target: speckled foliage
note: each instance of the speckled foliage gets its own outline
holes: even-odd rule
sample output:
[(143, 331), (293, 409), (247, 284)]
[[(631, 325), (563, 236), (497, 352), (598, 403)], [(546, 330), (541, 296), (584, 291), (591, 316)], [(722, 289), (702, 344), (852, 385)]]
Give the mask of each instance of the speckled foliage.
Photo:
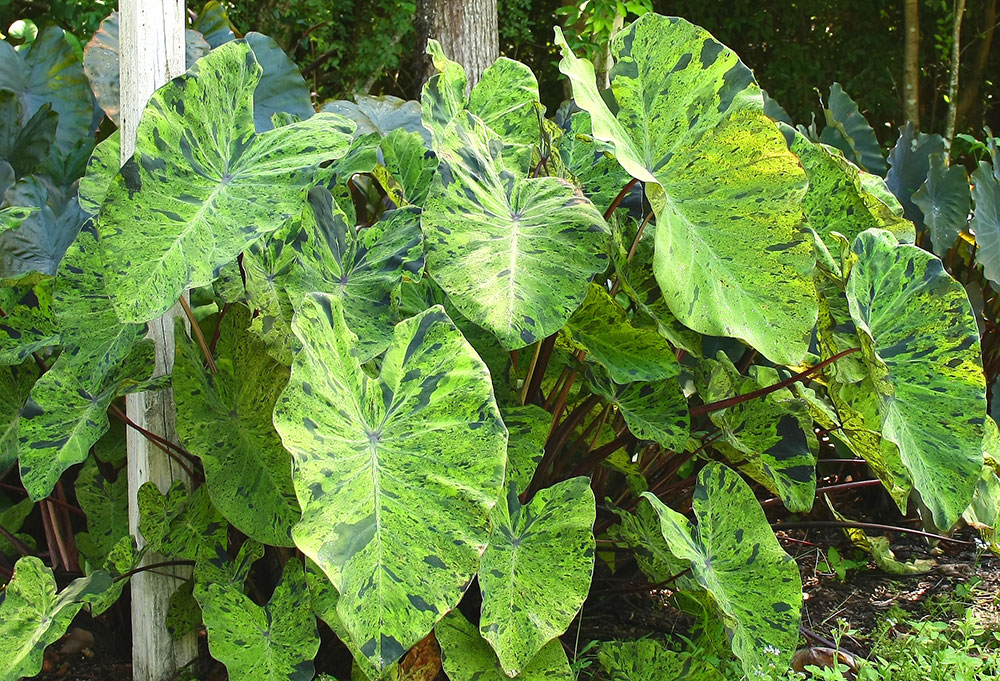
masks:
[(216, 355), (217, 373), (213, 374), (203, 367), (203, 355), (195, 343), (188, 340), (182, 326), (178, 326), (173, 384), (178, 418), (177, 433), (185, 447), (200, 458), (204, 467), (207, 490), (216, 508), (240, 531), (257, 540), (271, 545), (292, 546), (290, 530), (300, 516), (291, 481), (291, 461), (271, 423), (274, 405), (288, 378), (288, 369), (271, 358), (260, 340), (248, 331), (250, 313), (244, 306), (232, 305), (222, 320)]
[(587, 477), (576, 477), (538, 492), (527, 505), (521, 506), (514, 491), (493, 509), (491, 538), (482, 559), (479, 578), (483, 601), (479, 628), (484, 638), (489, 642), (508, 676), (517, 676), (545, 644), (564, 633), (589, 593), (594, 563), (595, 541), (593, 531), (595, 516), (594, 496)]
[(28, 556), (19, 559), (14, 568), (14, 575), (4, 591), (4, 598), (0, 604), (0, 658), (3, 662), (0, 668), (0, 681), (16, 681), (22, 677), (33, 677), (42, 670), (44, 648), (58, 640), (83, 606), (111, 586), (111, 578), (106, 572), (98, 571), (87, 577), (77, 579), (59, 593), (52, 570), (45, 566), (38, 557)]
[(292, 530), (296, 545), (322, 568), (340, 593), (337, 611), (353, 641), (378, 669), (385, 669), (431, 630), (435, 622), (457, 604), (476, 571), (488, 538), (488, 513), (498, 498), (504, 470), (507, 434), (495, 404), (488, 370), (438, 305), (397, 325), (378, 378), (370, 378), (359, 365), (357, 337), (346, 325), (339, 298), (313, 293), (302, 301), (292, 325), (302, 347), (295, 355), (290, 382), (275, 408), (274, 423), (293, 459), (293, 481), (304, 517)]
[(684, 516), (669, 508), (648, 492), (643, 494), (659, 515), (661, 531), (673, 555), (690, 562), (693, 577), (708, 592), (721, 613), (731, 638), (732, 651), (740, 659), (747, 674), (752, 676), (768, 669), (785, 670), (797, 644), (801, 602), (801, 583), (798, 568), (792, 558), (783, 551), (750, 487), (737, 473), (722, 464), (711, 462), (700, 471), (693, 501), (697, 527)]
[(320, 643), (301, 560), (293, 558), (286, 563), (282, 576), (267, 604), (262, 607), (253, 602), (239, 587), (214, 582), (207, 585), (201, 602), (211, 655), (225, 664), (231, 681), (310, 681), (314, 675), (313, 659), (318, 651)]
[(632, 641), (612, 641), (602, 643), (598, 650), (598, 660), (606, 673), (608, 681), (725, 681), (723, 676), (708, 663), (697, 658), (688, 653), (680, 653), (670, 650), (655, 640), (646, 638)]
[(686, 443), (690, 430), (690, 417), (687, 401), (676, 378), (671, 378), (650, 382), (634, 382), (621, 385), (613, 381), (603, 367), (596, 365), (590, 368), (588, 375), (590, 387), (599, 395), (616, 406), (632, 432), (637, 438), (658, 443), (668, 451), (679, 450)]
[(808, 276), (814, 263), (811, 246), (803, 236), (800, 201), (807, 182), (798, 161), (788, 150), (772, 121), (764, 115), (762, 97), (751, 73), (729, 49), (716, 42), (706, 31), (677, 18), (647, 14), (612, 38), (611, 92), (619, 109), (613, 114), (597, 90), (592, 63), (575, 57), (557, 28), (556, 40), (564, 54), (559, 69), (570, 78), (577, 104), (591, 115), (594, 136), (613, 145), (616, 158), (632, 176), (646, 183), (645, 190), (657, 216), (654, 271), (670, 310), (685, 324), (700, 333), (740, 337), (774, 362), (796, 362), (804, 355), (817, 314)]
[(319, 164), (345, 155), (354, 123), (333, 114), (319, 114), (301, 122), (256, 135), (253, 118), (253, 94), (263, 72), (246, 41), (232, 41), (211, 52), (184, 75), (157, 91), (150, 100), (138, 128), (136, 155), (113, 181), (98, 219), (101, 246), (105, 256), (107, 281), (115, 310), (124, 322), (146, 322), (170, 308), (186, 288), (212, 283), (221, 268), (262, 235), (274, 230), (300, 209), (303, 196)]
[(985, 385), (976, 319), (964, 288), (945, 272), (939, 259), (917, 247), (899, 243), (889, 232), (871, 229), (857, 236), (851, 247), (858, 259), (846, 284), (850, 309), (879, 401), (883, 436), (897, 445), (902, 460), (939, 528), (950, 528), (970, 504), (983, 462), (982, 449), (986, 411)]
[(527, 178), (506, 169), (497, 135), (472, 116), (456, 118), (434, 141), (439, 160), (438, 173), (425, 205), (421, 223), (426, 239), (428, 271), (448, 294), (450, 300), (467, 318), (493, 333), (509, 349), (519, 348), (546, 337), (561, 328), (587, 295), (589, 278), (607, 267), (607, 225), (594, 206), (565, 180), (553, 177)]
[[(509, 678), (487, 641), (482, 638), (476, 628), (459, 611), (453, 611), (444, 617), (435, 628), (435, 634), (441, 647), (442, 665), (450, 681), (509, 681)], [(561, 643), (554, 639), (544, 646), (515, 678), (519, 681), (572, 681), (574, 677)]]

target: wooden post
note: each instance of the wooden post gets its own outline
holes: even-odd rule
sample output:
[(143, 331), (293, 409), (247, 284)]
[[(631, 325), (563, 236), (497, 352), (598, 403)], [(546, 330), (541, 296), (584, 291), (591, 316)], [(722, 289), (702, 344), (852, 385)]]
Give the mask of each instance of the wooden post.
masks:
[[(137, 129), (142, 112), (154, 90), (185, 71), (185, 29), (184, 0), (120, 0), (121, 163), (133, 156)], [(193, 634), (179, 641), (172, 640), (166, 630), (164, 620), (170, 596), (191, 571), (176, 570), (172, 573), (145, 572), (134, 575), (131, 581), (131, 607), (133, 638), (133, 680), (138, 681), (165, 681), (197, 655), (197, 640)], [(128, 463), (129, 528), (141, 547), (144, 543), (138, 529), (139, 512), (136, 502), (138, 488), (149, 480), (165, 492), (175, 480), (186, 478), (185, 474), (165, 453), (154, 447), (137, 431), (129, 428), (127, 436)], [(174, 404), (171, 390), (130, 395), (126, 402), (128, 418), (152, 432), (176, 442)], [(156, 375), (165, 375), (171, 371), (174, 363), (174, 319), (180, 315), (179, 306), (149, 324), (149, 336), (156, 344)], [(149, 556), (143, 562), (155, 562), (163, 557)]]

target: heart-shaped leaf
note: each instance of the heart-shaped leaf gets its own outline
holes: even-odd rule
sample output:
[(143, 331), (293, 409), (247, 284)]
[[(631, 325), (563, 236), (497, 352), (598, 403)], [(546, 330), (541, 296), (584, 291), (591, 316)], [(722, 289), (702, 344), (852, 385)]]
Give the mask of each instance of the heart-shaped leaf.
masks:
[(276, 114), (290, 115), (302, 120), (309, 119), (315, 112), (312, 103), (309, 88), (296, 65), (284, 52), (272, 38), (256, 32), (248, 32), (245, 38), (262, 70), (261, 78), (253, 94), (253, 112), (255, 129), (259, 134), (273, 128), (272, 117)]
[(649, 440), (658, 443), (667, 451), (679, 451), (686, 445), (690, 430), (690, 416), (687, 401), (677, 380), (672, 378), (651, 382), (636, 382), (620, 385), (611, 380), (610, 376), (601, 367), (594, 367), (588, 374), (589, 382), (592, 389), (617, 407), (633, 435), (642, 440)]
[(213, 582), (196, 585), (196, 596), (201, 606), (211, 655), (225, 664), (232, 681), (311, 681), (314, 675), (314, 660), (320, 644), (315, 618), (310, 607), (309, 594), (301, 561), (293, 558), (286, 563), (282, 576), (266, 606), (258, 606), (237, 587)]
[(607, 267), (607, 225), (592, 203), (580, 195), (567, 181), (552, 177), (529, 178), (515, 176), (505, 168), (496, 135), (468, 113), (464, 119), (460, 117), (437, 137), (434, 147), (439, 159), (438, 174), (427, 198), (421, 221), (426, 240), (428, 272), (448, 295), (452, 303), (470, 320), (492, 332), (508, 350), (526, 346), (559, 330), (587, 295), (587, 280)]
[(275, 407), (274, 423), (293, 459), (293, 480), (304, 518), (292, 529), (295, 545), (322, 568), (340, 593), (337, 610), (353, 641), (377, 668), (384, 670), (427, 634), (439, 618), (457, 604), (476, 571), (488, 537), (488, 515), (497, 498), (502, 481), (507, 437), (493, 394), (488, 370), (438, 305), (397, 325), (377, 379), (369, 377), (360, 367), (357, 337), (348, 329), (339, 297), (316, 293), (305, 297), (296, 313), (292, 327), (302, 346), (295, 356), (290, 382)]
[(593, 532), (595, 513), (594, 497), (587, 477), (576, 477), (539, 491), (526, 506), (521, 505), (513, 488), (506, 503), (498, 503), (492, 514), (493, 527), (488, 547), (483, 555), (479, 575), (479, 582), (483, 597), (480, 631), (493, 648), (506, 674), (512, 677), (520, 674), (543, 647), (566, 630), (581, 607), (589, 592), (594, 564), (595, 542)]
[(176, 358), (173, 374), (174, 397), (177, 409), (177, 433), (186, 448), (201, 459), (205, 470), (206, 487), (214, 505), (237, 529), (252, 538), (271, 545), (292, 546), (290, 529), (300, 516), (291, 481), (291, 461), (271, 423), (270, 417), (278, 396), (287, 383), (288, 370), (269, 356), (262, 342), (248, 330), (251, 315), (244, 306), (229, 306), (221, 323), (216, 356), (218, 372), (213, 374), (204, 369), (201, 349), (187, 339), (182, 327), (177, 329)]
[(224, 5), (220, 0), (208, 0), (192, 23), (192, 28), (202, 34), (207, 42), (213, 49), (235, 38), (234, 32)]
[(821, 141), (841, 150), (850, 161), (870, 173), (883, 177), (887, 169), (880, 145), (874, 131), (860, 112), (856, 103), (844, 91), (841, 85), (835, 82), (831, 85), (828, 99), (824, 111), (826, 126), (822, 131)]
[(323, 104), (319, 110), (341, 115), (355, 122), (357, 126), (355, 137), (375, 132), (381, 137), (385, 137), (394, 130), (401, 129), (407, 132), (418, 132), (429, 146), (430, 135), (421, 123), (420, 102), (405, 100), (389, 95), (378, 96), (356, 95), (354, 102), (344, 100), (330, 101)]
[(805, 354), (817, 314), (809, 276), (814, 262), (811, 246), (803, 236), (800, 203), (807, 181), (796, 158), (789, 152), (773, 122), (764, 114), (762, 97), (752, 75), (732, 51), (715, 41), (706, 31), (683, 20), (648, 13), (612, 38), (611, 94), (619, 109), (613, 114), (598, 92), (592, 63), (575, 57), (557, 27), (556, 42), (563, 48), (560, 70), (570, 78), (577, 104), (590, 113), (594, 137), (612, 144), (617, 161), (635, 178), (645, 183), (645, 191), (656, 213), (654, 272), (671, 311), (687, 326), (703, 334), (741, 338), (776, 363), (795, 363)]
[(932, 510), (935, 523), (942, 529), (950, 528), (969, 505), (983, 461), (981, 448), (986, 411), (985, 386), (976, 320), (963, 287), (948, 275), (939, 259), (915, 246), (900, 244), (888, 231), (870, 230), (858, 235), (851, 248), (858, 257), (847, 283), (846, 293), (877, 396), (883, 436), (898, 446), (900, 456), (924, 502)]
[(927, 179), (912, 197), (912, 202), (923, 212), (924, 222), (929, 231), (934, 253), (940, 257), (944, 257), (948, 250), (953, 247), (960, 232), (966, 227), (970, 210), (971, 199), (968, 173), (962, 165), (949, 166), (943, 153), (930, 154)]
[(111, 578), (106, 572), (100, 571), (74, 581), (59, 593), (52, 571), (34, 556), (25, 556), (16, 563), (13, 577), (4, 592), (4, 598), (0, 605), (0, 659), (4, 659), (3, 681), (15, 681), (22, 677), (34, 677), (42, 668), (44, 649), (63, 635), (81, 607), (111, 586)]
[[(482, 638), (474, 625), (456, 610), (448, 614), (435, 628), (435, 634), (441, 647), (443, 669), (451, 681), (509, 681), (510, 677), (506, 673), (487, 641)], [(561, 643), (554, 639), (541, 649), (515, 679), (519, 681), (572, 681), (574, 677)]]
[(919, 231), (923, 226), (922, 213), (912, 200), (914, 194), (926, 180), (928, 174), (931, 154), (942, 154), (945, 148), (944, 139), (939, 135), (916, 132), (911, 121), (899, 128), (900, 134), (894, 147), (888, 157), (889, 170), (886, 175), (886, 184), (904, 208), (906, 218), (913, 221)]
[(204, 485), (191, 491), (184, 482), (178, 480), (163, 494), (153, 482), (146, 482), (138, 489), (136, 502), (140, 511), (139, 530), (149, 547), (158, 553), (180, 559), (197, 560), (210, 559), (216, 555), (217, 547), (225, 545), (227, 524), (212, 504)]
[(80, 207), (76, 198), (63, 196), (53, 187), (36, 176), (30, 176), (20, 180), (8, 189), (4, 196), (4, 208), (36, 209), (25, 217), (17, 228), (0, 232), (0, 279), (18, 283), (30, 283), (44, 276), (54, 276), (69, 245), (73, 242), (88, 216)]
[(989, 164), (983, 160), (972, 174), (973, 186), (971, 196), (975, 203), (975, 212), (969, 228), (975, 236), (977, 248), (976, 263), (983, 266), (983, 275), (995, 284), (1000, 284), (1000, 180), (996, 179)]
[(719, 463), (711, 462), (700, 471), (693, 499), (693, 509), (698, 522), (696, 527), (684, 516), (667, 507), (649, 491), (643, 494), (660, 517), (660, 529), (673, 554), (690, 562), (693, 577), (708, 592), (723, 616), (735, 655), (741, 660), (745, 672), (749, 677), (770, 669), (786, 669), (797, 643), (802, 597), (800, 574), (794, 560), (783, 551), (751, 489), (736, 472)]
[(145, 322), (167, 311), (186, 288), (207, 285), (215, 279), (220, 269), (263, 234), (271, 232), (300, 210), (302, 198), (320, 163), (340, 157), (347, 151), (352, 123), (328, 113), (256, 135), (253, 122), (253, 94), (262, 72), (248, 43), (239, 40), (222, 45), (153, 95), (138, 128), (136, 153), (112, 183), (99, 217), (100, 242), (105, 255), (107, 284), (118, 317), (127, 322)]
[(538, 144), (540, 139), (540, 120), (542, 116), (537, 80), (530, 68), (523, 64), (502, 56), (484, 71), (469, 95), (468, 109), (483, 121), (486, 125), (499, 134), (505, 143)]

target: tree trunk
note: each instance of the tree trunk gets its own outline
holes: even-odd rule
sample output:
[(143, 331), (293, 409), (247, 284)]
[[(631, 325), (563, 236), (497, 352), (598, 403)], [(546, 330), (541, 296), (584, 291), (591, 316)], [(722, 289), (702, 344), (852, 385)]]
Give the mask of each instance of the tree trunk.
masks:
[(907, 122), (912, 122), (915, 129), (919, 131), (920, 123), (919, 90), (919, 53), (920, 37), (918, 0), (905, 0), (904, 5), (904, 115)]
[(983, 15), (975, 25), (983, 26), (976, 49), (975, 56), (966, 72), (966, 77), (963, 81), (964, 85), (958, 97), (957, 118), (959, 122), (967, 121), (978, 102), (983, 76), (989, 57), (993, 39), (998, 20), (998, 0), (990, 0), (984, 4)]
[[(185, 70), (185, 24), (183, 0), (120, 0), (121, 162), (125, 163), (134, 153), (138, 124), (148, 99), (156, 89)], [(135, 681), (162, 681), (173, 678), (178, 670), (197, 656), (197, 639), (193, 634), (175, 642), (166, 631), (164, 618), (170, 597), (180, 584), (190, 576), (190, 571), (166, 570), (162, 572), (140, 572), (131, 577), (131, 605), (133, 640), (133, 663), (132, 676)], [(144, 543), (138, 528), (137, 489), (150, 480), (164, 492), (176, 479), (186, 479), (182, 470), (134, 429), (127, 431), (129, 515), (129, 529), (141, 548)], [(156, 434), (176, 442), (173, 393), (169, 390), (129, 395), (126, 402), (127, 415), (136, 424)], [(174, 319), (178, 313), (175, 309), (150, 323), (148, 336), (156, 343), (156, 375), (165, 375), (171, 372), (174, 359)], [(147, 554), (142, 564), (163, 560)]]
[[(428, 39), (437, 39), (442, 45), (446, 55), (463, 66), (468, 76), (468, 88), (472, 87), (480, 78), (483, 71), (499, 57), (499, 38), (496, 0), (419, 0), (417, 9), (418, 49), (422, 51)], [(423, 59), (425, 78), (428, 74), (430, 61)]]
[(950, 68), (949, 91), (949, 98), (946, 116), (946, 123), (944, 136), (946, 153), (950, 153), (950, 146), (955, 134), (958, 98), (959, 76), (961, 57), (961, 29), (962, 21), (965, 11), (965, 0), (955, 0), (953, 10), (953, 19), (952, 50)]

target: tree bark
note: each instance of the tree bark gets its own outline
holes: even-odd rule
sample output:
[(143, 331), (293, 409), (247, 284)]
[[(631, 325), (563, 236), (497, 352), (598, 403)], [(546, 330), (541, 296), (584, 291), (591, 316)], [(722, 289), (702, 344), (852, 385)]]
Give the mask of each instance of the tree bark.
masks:
[(955, 0), (953, 8), (953, 19), (952, 50), (950, 67), (949, 90), (949, 98), (946, 116), (946, 122), (944, 139), (946, 153), (950, 153), (950, 146), (955, 134), (958, 98), (959, 76), (961, 57), (961, 27), (965, 9), (965, 0)]
[(919, 50), (920, 40), (919, 17), (919, 0), (904, 0), (904, 116), (907, 122), (912, 122), (915, 129), (919, 131), (920, 123), (919, 86)]
[[(441, 43), (446, 55), (463, 66), (467, 72), (469, 89), (478, 82), (484, 70), (499, 57), (499, 38), (496, 0), (419, 0), (417, 9), (418, 49), (423, 50), (428, 39), (436, 39)], [(430, 62), (424, 58), (425, 81), (429, 74)]]
[(977, 103), (985, 69), (988, 61), (998, 19), (998, 0), (990, 0), (984, 4), (983, 15), (978, 24), (983, 27), (976, 49), (975, 56), (966, 72), (966, 77), (963, 81), (964, 85), (958, 97), (957, 112), (958, 122), (967, 121)]
[[(123, 164), (133, 156), (138, 125), (147, 101), (156, 89), (185, 70), (185, 31), (184, 0), (120, 0), (121, 160)], [(165, 627), (164, 618), (171, 594), (191, 573), (187, 571), (139, 572), (131, 578), (133, 677), (136, 681), (162, 681), (173, 678), (178, 670), (197, 656), (197, 640), (194, 633), (178, 641), (172, 640)], [(149, 480), (165, 491), (175, 479), (186, 479), (185, 474), (166, 454), (155, 448), (137, 431), (130, 428), (127, 432), (129, 515), (129, 530), (140, 548), (145, 544), (138, 529), (139, 513), (136, 501), (138, 488)], [(126, 401), (127, 417), (147, 430), (176, 442), (174, 405), (172, 391), (167, 390), (129, 395)], [(156, 343), (155, 376), (170, 374), (174, 359), (174, 319), (179, 313), (177, 307), (149, 324), (148, 336)], [(148, 553), (142, 565), (163, 560)]]

